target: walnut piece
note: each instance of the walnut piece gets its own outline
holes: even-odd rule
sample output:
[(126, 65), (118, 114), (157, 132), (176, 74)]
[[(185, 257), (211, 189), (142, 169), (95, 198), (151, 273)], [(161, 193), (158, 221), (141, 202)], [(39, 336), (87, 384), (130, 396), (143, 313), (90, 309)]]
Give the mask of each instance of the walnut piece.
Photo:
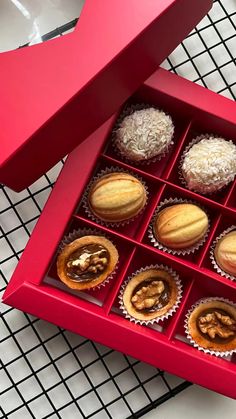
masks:
[(206, 315), (199, 318), (199, 327), (202, 333), (207, 334), (208, 334), (211, 339), (214, 339), (217, 335), (221, 338), (226, 339), (230, 337), (235, 335), (236, 331), (236, 321), (228, 315), (224, 315), (216, 311), (214, 311), (214, 312), (206, 314)]
[(94, 253), (95, 254), (88, 253), (84, 253), (80, 255), (78, 259), (68, 261), (67, 263), (67, 267), (70, 268), (77, 267), (81, 272), (85, 272), (87, 270), (88, 272), (95, 273), (103, 271), (107, 265), (108, 261), (106, 257), (101, 257), (104, 252), (105, 251), (101, 250)]
[(165, 284), (161, 281), (153, 281), (148, 284), (144, 286), (135, 293), (131, 299), (132, 304), (134, 305), (137, 310), (140, 310), (147, 309), (151, 308), (157, 304), (161, 295), (165, 288), (164, 285)]

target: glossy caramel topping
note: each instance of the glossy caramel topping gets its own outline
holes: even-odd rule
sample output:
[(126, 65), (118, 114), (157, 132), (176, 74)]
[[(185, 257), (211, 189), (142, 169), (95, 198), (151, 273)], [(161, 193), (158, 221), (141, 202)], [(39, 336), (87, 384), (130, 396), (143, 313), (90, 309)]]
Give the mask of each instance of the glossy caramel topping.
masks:
[(134, 289), (131, 300), (132, 305), (140, 312), (151, 313), (161, 309), (167, 305), (169, 301), (169, 297), (170, 291), (168, 283), (157, 278), (151, 278), (142, 282)]
[(82, 247), (77, 250), (70, 255), (66, 263), (66, 272), (69, 278), (74, 281), (79, 282), (86, 282), (91, 281), (96, 278), (106, 269), (109, 259), (109, 253), (107, 249), (101, 245), (95, 244), (91, 244)]
[(225, 311), (217, 308), (215, 309), (210, 309), (205, 311), (199, 316), (197, 321), (199, 330), (203, 334), (205, 338), (218, 343), (225, 343), (225, 342), (235, 338), (236, 334), (236, 322), (234, 318)]

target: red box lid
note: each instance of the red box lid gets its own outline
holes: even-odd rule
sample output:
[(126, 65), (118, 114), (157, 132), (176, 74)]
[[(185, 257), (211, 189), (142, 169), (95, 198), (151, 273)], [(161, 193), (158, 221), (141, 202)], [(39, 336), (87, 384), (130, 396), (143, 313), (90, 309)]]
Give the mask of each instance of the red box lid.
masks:
[(0, 112), (1, 142), (0, 165), (0, 181), (18, 192), (32, 183), (86, 138), (111, 116), (140, 85), (154, 72), (157, 67), (194, 27), (212, 6), (212, 0), (128, 0), (87, 0), (83, 9), (75, 31), (70, 34), (39, 45), (0, 54), (0, 64), (1, 72), (0, 87), (1, 107)]

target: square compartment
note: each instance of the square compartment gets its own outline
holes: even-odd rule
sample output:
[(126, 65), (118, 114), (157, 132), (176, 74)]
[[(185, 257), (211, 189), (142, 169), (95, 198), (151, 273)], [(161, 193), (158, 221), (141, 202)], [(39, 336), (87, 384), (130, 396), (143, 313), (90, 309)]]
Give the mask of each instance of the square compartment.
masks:
[[(114, 135), (112, 132), (106, 147), (104, 151), (105, 156), (111, 159), (118, 160), (122, 162), (126, 163), (151, 175), (160, 178), (165, 178), (169, 168), (178, 148), (179, 148), (183, 138), (186, 134), (186, 130), (188, 130), (189, 122), (188, 118), (185, 118), (177, 113), (176, 109), (172, 109), (171, 105), (169, 105), (162, 101), (161, 97), (154, 98), (152, 97), (150, 101), (145, 101), (137, 96), (134, 96), (133, 99), (128, 102), (124, 108), (129, 107), (133, 105), (134, 107), (138, 104), (142, 104), (146, 107), (148, 106), (157, 108), (163, 111), (171, 117), (173, 121), (174, 127), (173, 144), (165, 155), (155, 162), (142, 162), (140, 163), (128, 161), (121, 156), (115, 148), (112, 139)], [(112, 129), (115, 130), (116, 127), (116, 123)], [(122, 109), (120, 115), (122, 115), (123, 111)]]
[[(174, 338), (181, 341), (186, 343), (192, 346), (189, 340), (187, 339), (184, 327), (186, 315), (193, 305), (197, 303), (199, 300), (214, 297), (222, 297), (230, 301), (235, 300), (234, 296), (236, 295), (235, 291), (232, 292), (232, 287), (221, 283), (207, 280), (207, 277), (202, 276), (201, 278), (196, 276), (191, 290), (189, 294), (188, 299), (182, 312), (175, 330), (175, 334)], [(217, 363), (217, 358), (213, 356), (209, 356), (214, 364), (215, 360)], [(198, 354), (199, 352), (195, 347), (194, 349)], [(231, 357), (228, 359), (231, 360)]]
[(75, 215), (74, 215), (70, 221), (67, 229), (65, 233), (64, 238), (74, 231), (78, 231), (84, 229), (95, 231), (99, 234), (103, 235), (113, 242), (117, 249), (119, 254), (119, 260), (116, 271), (114, 275), (109, 282), (101, 286), (94, 289), (83, 291), (75, 290), (71, 289), (64, 284), (58, 277), (56, 264), (57, 260), (56, 255), (44, 280), (45, 283), (64, 291), (65, 292), (78, 297), (78, 305), (79, 303), (79, 298), (93, 303), (99, 306), (103, 306), (108, 297), (112, 293), (117, 281), (118, 281), (129, 255), (132, 253), (132, 244), (119, 237), (118, 235), (114, 236), (112, 232), (107, 229), (104, 231), (98, 226), (94, 227), (86, 223)]
[[(188, 254), (175, 254), (175, 257), (180, 258), (185, 264), (187, 260), (194, 265), (198, 266), (207, 245), (210, 237), (218, 218), (219, 209), (214, 205), (214, 202), (207, 202), (203, 201), (201, 196), (196, 195), (196, 199), (192, 199), (191, 194), (186, 190), (177, 189), (174, 185), (166, 185), (158, 201), (157, 206), (166, 200), (173, 199), (177, 198), (178, 199), (186, 200), (187, 202), (191, 202), (199, 206), (206, 211), (209, 218), (209, 232), (206, 239), (205, 243), (192, 253)], [(155, 248), (158, 248), (152, 244), (149, 235), (149, 229), (153, 221), (153, 216), (144, 237), (143, 242), (148, 245)], [(168, 252), (161, 251), (168, 255)], [(154, 209), (154, 215), (156, 210)]]
[[(178, 157), (172, 167), (168, 177), (168, 181), (176, 185), (185, 189), (189, 190), (186, 185), (181, 179), (181, 162), (182, 156), (186, 148), (190, 144), (192, 140), (201, 135), (205, 133), (209, 133), (215, 136), (221, 136), (226, 139), (231, 139), (236, 144), (236, 130), (235, 133), (235, 137), (227, 138), (227, 132), (224, 134), (220, 129), (217, 131), (210, 127), (206, 128), (205, 126), (200, 127), (193, 124), (186, 137), (185, 141), (182, 145), (181, 149), (179, 150)], [(232, 182), (228, 184), (228, 185), (218, 192), (210, 194), (205, 195), (191, 191), (193, 195), (200, 195), (212, 201), (219, 203), (223, 205), (226, 203), (232, 187)]]
[[(114, 230), (127, 237), (137, 238), (140, 235), (148, 222), (152, 210), (155, 203), (156, 196), (158, 196), (161, 191), (162, 183), (154, 177), (149, 176), (141, 169), (136, 168), (118, 161), (113, 162), (107, 161), (104, 157), (97, 165), (95, 171), (91, 177), (89, 183), (90, 186), (87, 185), (85, 189), (85, 193), (88, 192), (89, 188), (96, 177), (106, 173), (107, 169), (108, 172), (123, 171), (128, 173), (138, 178), (145, 186), (148, 192), (147, 199), (147, 203), (143, 211), (137, 216), (124, 223), (117, 223), (117, 225), (113, 225), (113, 223), (100, 221), (98, 217), (95, 217), (90, 210), (88, 214), (83, 201), (83, 196), (81, 199), (78, 207), (77, 214), (85, 220), (92, 221), (98, 225), (105, 225), (109, 229)], [(88, 205), (85, 206), (89, 209)]]
[(216, 238), (220, 236), (223, 232), (233, 225), (236, 225), (236, 218), (233, 216), (225, 213), (219, 217), (218, 221), (215, 226), (212, 236), (207, 248), (205, 249), (205, 253), (203, 258), (202, 259), (201, 263), (201, 267), (207, 271), (211, 271), (219, 280), (221, 280), (226, 283), (230, 283), (232, 287), (236, 288), (236, 281), (232, 282), (231, 280), (224, 277), (217, 273), (217, 272), (214, 268), (212, 262), (210, 258), (211, 249)]
[[(179, 305), (174, 314), (163, 321), (159, 321), (159, 322), (152, 325), (140, 326), (143, 327), (147, 327), (151, 329), (162, 333), (168, 336), (171, 328), (171, 324), (175, 321), (175, 317), (178, 316), (178, 312), (181, 311), (182, 301), (184, 298), (191, 283), (191, 278), (189, 278), (189, 274), (179, 269), (172, 269), (172, 265), (169, 261), (163, 263), (163, 261), (161, 257), (148, 249), (144, 250), (142, 247), (138, 247), (135, 252), (128, 269), (121, 284), (121, 286), (130, 278), (137, 272), (144, 268), (154, 265), (160, 266), (163, 265), (163, 266), (173, 270), (173, 271), (179, 278), (181, 282), (182, 288), (182, 297)], [(112, 311), (118, 315), (124, 318), (125, 316), (120, 309), (119, 298), (121, 287), (117, 294), (116, 298), (112, 307)], [(133, 326), (136, 327), (135, 323), (130, 321), (129, 319), (125, 319)]]

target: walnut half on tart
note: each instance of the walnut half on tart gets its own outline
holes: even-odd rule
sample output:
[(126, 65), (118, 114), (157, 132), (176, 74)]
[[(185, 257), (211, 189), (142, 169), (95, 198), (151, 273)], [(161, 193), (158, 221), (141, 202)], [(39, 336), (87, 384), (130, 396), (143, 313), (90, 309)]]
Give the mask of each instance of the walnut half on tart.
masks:
[(104, 237), (91, 235), (81, 237), (66, 245), (57, 258), (57, 272), (60, 279), (70, 288), (80, 290), (85, 290), (93, 288), (97, 286), (107, 279), (108, 277), (114, 270), (118, 261), (118, 251), (111, 241)]
[(174, 277), (169, 273), (163, 269), (150, 268), (134, 276), (128, 283), (123, 294), (123, 304), (129, 316), (142, 321), (157, 320), (168, 313), (178, 300), (179, 292), (177, 283)]
[(220, 300), (213, 300), (200, 303), (191, 313), (188, 319), (188, 332), (194, 342), (201, 348), (217, 352), (226, 352), (236, 350), (236, 307), (230, 304)]

